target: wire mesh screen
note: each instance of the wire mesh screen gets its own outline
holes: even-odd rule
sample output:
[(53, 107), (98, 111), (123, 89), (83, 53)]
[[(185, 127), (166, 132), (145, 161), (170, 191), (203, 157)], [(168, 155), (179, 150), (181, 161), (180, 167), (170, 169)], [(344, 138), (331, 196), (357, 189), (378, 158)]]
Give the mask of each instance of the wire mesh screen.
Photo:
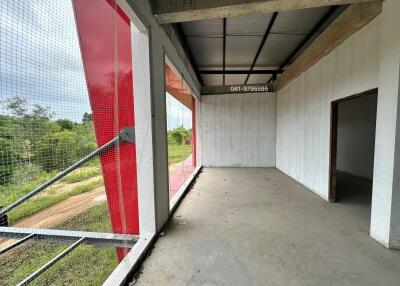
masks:
[(170, 199), (174, 196), (179, 189), (189, 178), (195, 169), (196, 165), (195, 138), (195, 123), (194, 119), (195, 101), (190, 89), (184, 80), (179, 74), (171, 62), (167, 58), (165, 66), (166, 88), (167, 129), (168, 145), (169, 186), (169, 193)]
[[(0, 226), (57, 230), (61, 236), (72, 231), (125, 234), (138, 234), (136, 167), (134, 136), (133, 95), (130, 21), (113, 0), (0, 0), (0, 209), (11, 208), (0, 215)], [(61, 272), (51, 271), (36, 281), (40, 285), (61, 285), (99, 285), (129, 250), (128, 239), (122, 239), (117, 248), (103, 245), (80, 245), (68, 259), (58, 263)], [(71, 238), (62, 243), (50, 242), (45, 234), (35, 236), (9, 252), (0, 255), (0, 285), (13, 285), (35, 270), (48, 258), (69, 247)], [(3, 234), (0, 238), (0, 249), (17, 242)], [(89, 265), (92, 271), (86, 272)]]

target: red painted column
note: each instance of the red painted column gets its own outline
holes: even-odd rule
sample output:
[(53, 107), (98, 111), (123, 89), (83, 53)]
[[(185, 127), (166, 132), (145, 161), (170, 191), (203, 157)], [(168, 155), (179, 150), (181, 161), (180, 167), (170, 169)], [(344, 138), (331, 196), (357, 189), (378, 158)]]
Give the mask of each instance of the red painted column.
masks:
[[(115, 4), (114, 0), (73, 0), (75, 14), (86, 78), (92, 111), (92, 115), (98, 147), (102, 145), (116, 136), (122, 128), (134, 126), (134, 113), (132, 67), (130, 20), (119, 7)], [(112, 228), (114, 233), (139, 234), (136, 167), (136, 153), (135, 144), (124, 142), (118, 146), (104, 153), (100, 157)], [(128, 249), (118, 249), (117, 252), (119, 261), (126, 255)]]
[(196, 102), (194, 97), (192, 97), (192, 162), (193, 166), (196, 166), (197, 162), (196, 142)]

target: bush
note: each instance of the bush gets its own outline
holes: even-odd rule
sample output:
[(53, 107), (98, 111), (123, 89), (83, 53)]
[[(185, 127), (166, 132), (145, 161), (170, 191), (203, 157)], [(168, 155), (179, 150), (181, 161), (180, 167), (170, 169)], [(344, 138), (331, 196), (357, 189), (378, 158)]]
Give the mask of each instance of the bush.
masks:
[(191, 138), (192, 134), (191, 130), (185, 129), (182, 125), (177, 127), (168, 132), (168, 139), (171, 144), (174, 144), (181, 145), (189, 139)]
[(15, 167), (13, 163), (14, 153), (12, 146), (12, 141), (8, 140), (9, 139), (0, 138), (0, 185), (5, 185), (10, 183)]
[(60, 126), (60, 128), (63, 130), (72, 130), (73, 128), (76, 124), (70, 120), (66, 119), (60, 119), (55, 122)]
[(47, 176), (48, 175), (47, 173), (43, 171), (41, 167), (34, 164), (26, 164), (24, 165), (20, 165), (15, 168), (12, 178), (11, 182), (15, 185), (26, 183), (33, 181), (38, 178), (42, 177), (43, 178)]
[(35, 151), (34, 158), (35, 162), (41, 166), (47, 173), (53, 170), (60, 170), (64, 169), (73, 163), (77, 160), (77, 148), (75, 134), (70, 131), (62, 131), (51, 134), (46, 134), (39, 143)]

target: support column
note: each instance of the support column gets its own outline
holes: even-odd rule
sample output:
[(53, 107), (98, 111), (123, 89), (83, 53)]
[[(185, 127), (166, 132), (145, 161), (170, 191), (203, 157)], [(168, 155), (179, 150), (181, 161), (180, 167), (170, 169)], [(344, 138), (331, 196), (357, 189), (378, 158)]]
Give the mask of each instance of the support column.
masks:
[(386, 246), (392, 248), (400, 248), (400, 103), (399, 99), (400, 73), (400, 35), (397, 28), (400, 27), (400, 20), (398, 13), (400, 10), (400, 1), (396, 0), (387, 0), (383, 2), (382, 13), (380, 16), (381, 25), (380, 54), (380, 69), (378, 99), (375, 150), (372, 205), (371, 218), (371, 236)]

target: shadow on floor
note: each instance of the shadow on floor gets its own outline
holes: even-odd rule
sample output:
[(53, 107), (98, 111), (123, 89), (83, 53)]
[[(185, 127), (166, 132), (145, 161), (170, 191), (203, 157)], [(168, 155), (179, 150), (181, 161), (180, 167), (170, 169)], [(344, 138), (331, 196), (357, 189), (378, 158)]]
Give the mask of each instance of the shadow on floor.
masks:
[(352, 175), (348, 173), (337, 171), (336, 194), (336, 202), (341, 203), (352, 203), (369, 205), (370, 208), (372, 197), (372, 181), (361, 177)]

